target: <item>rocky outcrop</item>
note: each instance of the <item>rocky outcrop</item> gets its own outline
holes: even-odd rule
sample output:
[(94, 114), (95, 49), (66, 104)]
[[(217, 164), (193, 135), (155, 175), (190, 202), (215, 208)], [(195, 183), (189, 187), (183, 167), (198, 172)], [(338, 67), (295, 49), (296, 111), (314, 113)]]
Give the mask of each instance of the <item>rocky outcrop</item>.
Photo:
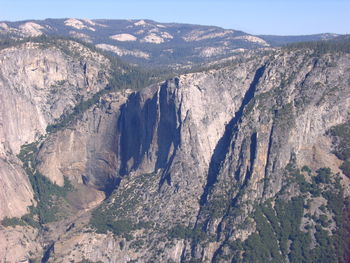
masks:
[(5, 159), (0, 158), (0, 201), (1, 199), (0, 208), (0, 214), (3, 219), (4, 216), (11, 217), (19, 217), (27, 213), (28, 211), (27, 207), (36, 203), (33, 199), (33, 195), (32, 188), (30, 184), (27, 176), (23, 170), (21, 166), (16, 159), (9, 157)]
[(1, 254), (0, 263), (11, 262), (29, 262), (29, 259), (37, 258), (35, 257), (42, 254), (42, 247), (39, 241), (40, 241), (39, 231), (30, 227), (17, 226), (15, 227), (9, 227), (5, 229), (0, 228), (0, 256)]

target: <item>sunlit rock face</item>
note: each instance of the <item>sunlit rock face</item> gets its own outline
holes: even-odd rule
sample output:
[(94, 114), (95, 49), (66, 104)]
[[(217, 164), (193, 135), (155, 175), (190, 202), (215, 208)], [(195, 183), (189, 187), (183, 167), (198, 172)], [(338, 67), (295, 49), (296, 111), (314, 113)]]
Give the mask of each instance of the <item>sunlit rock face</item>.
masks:
[[(48, 124), (52, 124), (64, 113), (70, 110), (83, 98), (87, 99), (107, 85), (109, 61), (101, 55), (92, 53), (89, 49), (74, 42), (65, 41), (66, 51), (78, 49), (80, 53), (80, 61), (71, 54), (66, 53), (58, 47), (35, 43), (28, 43), (0, 50), (0, 141), (0, 156), (2, 165), (0, 166), (2, 195), (2, 201), (0, 207), (0, 218), (20, 216), (28, 212), (27, 207), (34, 203), (32, 190), (27, 177), (15, 155), (19, 154), (21, 145), (33, 142), (46, 134), (45, 130)], [(56, 183), (63, 184), (63, 180), (51, 178)], [(101, 67), (105, 67), (105, 71), (101, 72)]]
[[(5, 226), (0, 229), (0, 240), (12, 240), (0, 243), (0, 251), (6, 251), (5, 261), (15, 262), (29, 256), (45, 262), (94, 261), (115, 262), (235, 262), (234, 257), (239, 258), (237, 242), (244, 242), (259, 231), (260, 223), (254, 213), (268, 202), (277, 214), (279, 202), (288, 202), (303, 195), (305, 190), (289, 177), (288, 171), (304, 167), (305, 184), (314, 180), (311, 174), (323, 167), (331, 167), (333, 179), (318, 179), (323, 191), (335, 190), (336, 178), (342, 178), (341, 185), (345, 188), (344, 195), (348, 194), (349, 182), (338, 167), (343, 163), (334, 153), (334, 142), (328, 130), (349, 120), (350, 58), (348, 54), (333, 53), (317, 54), (308, 49), (276, 50), (269, 52), (248, 52), (228, 63), (211, 65), (210, 69), (180, 75), (136, 91), (131, 89), (109, 91), (100, 96), (98, 100), (57, 131), (48, 134), (45, 129), (64, 113), (72, 110), (81, 97), (90, 98), (107, 85), (111, 62), (102, 55), (70, 42), (72, 47), (79, 47), (80, 57), (73, 57), (56, 47), (43, 47), (30, 43), (0, 51), (1, 124), (0, 129), (1, 146), (0, 175), (0, 217), (19, 217), (30, 212), (29, 205), (38, 206), (42, 200), (35, 200), (33, 189), (17, 155), (21, 146), (40, 139), (35, 156), (35, 169), (51, 182), (63, 187), (67, 179), (73, 186), (58, 210), (68, 214), (44, 225), (40, 231), (30, 226)], [(311, 192), (306, 194), (299, 228), (312, 223), (306, 212), (313, 211), (315, 216), (324, 215), (329, 221), (325, 231), (336, 230), (331, 210), (324, 196), (314, 196)], [(78, 29), (82, 23), (94, 27), (93, 23), (71, 20), (69, 26)], [(192, 32), (186, 41), (197, 41), (206, 35)], [(149, 27), (147, 21), (138, 21), (132, 24), (140, 30)], [(312, 245), (317, 246), (317, 239), (312, 231)], [(277, 254), (284, 257), (285, 250), (281, 247)], [(221, 36), (233, 33), (224, 31)]]

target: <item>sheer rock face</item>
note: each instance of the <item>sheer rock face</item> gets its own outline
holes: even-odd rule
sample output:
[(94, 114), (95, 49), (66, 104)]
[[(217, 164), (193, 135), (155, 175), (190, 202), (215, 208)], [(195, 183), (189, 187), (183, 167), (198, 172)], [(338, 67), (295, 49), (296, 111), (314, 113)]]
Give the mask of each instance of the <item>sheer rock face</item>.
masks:
[(32, 188), (26, 175), (21, 166), (15, 158), (9, 158), (4, 159), (0, 158), (0, 214), (1, 218), (5, 216), (12, 217), (19, 217), (27, 213), (27, 207), (35, 203), (33, 199), (33, 195)]
[(28, 212), (27, 207), (33, 203), (33, 193), (27, 177), (15, 155), (19, 153), (21, 145), (33, 142), (46, 133), (45, 130), (48, 124), (51, 124), (64, 113), (70, 110), (82, 99), (86, 100), (107, 85), (107, 77), (109, 73), (110, 63), (106, 58), (77, 43), (62, 40), (66, 50), (54, 45), (35, 44), (31, 42), (0, 50), (0, 162), (0, 187), (1, 191), (0, 218), (20, 216)]
[[(75, 42), (64, 41), (65, 50), (56, 45), (47, 46), (40, 44), (28, 43), (13, 47), (0, 50), (0, 199), (0, 220), (6, 217), (20, 217), (29, 212), (28, 207), (35, 204), (32, 187), (24, 170), (21, 163), (15, 155), (19, 153), (21, 145), (33, 142), (46, 133), (45, 129), (64, 113), (70, 110), (82, 99), (86, 100), (106, 86), (110, 69), (110, 62), (103, 56)], [(10, 227), (0, 229), (0, 262), (18, 262), (27, 258), (29, 254), (40, 255), (43, 249), (38, 231), (28, 227), (17, 226), (15, 229)], [(101, 200), (101, 194), (96, 193), (92, 204), (96, 199)]]
[[(57, 47), (53, 46), (46, 47), (42, 44), (26, 43), (21, 46), (8, 48), (0, 51), (0, 87), (1, 91), (0, 100), (1, 123), (0, 136), (2, 143), (1, 152), (10, 151), (15, 154), (19, 153), (20, 146), (33, 141), (45, 132), (46, 126), (53, 123), (55, 119), (59, 118), (63, 113), (77, 104), (81, 98), (87, 99), (107, 85), (107, 76), (99, 71), (103, 66), (108, 73), (109, 61), (102, 56), (94, 54), (89, 50), (72, 42), (67, 42), (67, 51), (63, 51)], [(78, 52), (76, 55), (68, 52)]]
[[(330, 138), (325, 134), (331, 127), (347, 121), (350, 107), (350, 56), (335, 54), (315, 55), (310, 50), (296, 51), (277, 51), (265, 56), (247, 57), (243, 61), (221, 68), (183, 75), (137, 92), (126, 91), (107, 94), (68, 127), (49, 136), (41, 146), (38, 157), (40, 172), (61, 186), (65, 175), (78, 187), (74, 198), (81, 200), (77, 206), (81, 210), (88, 210), (102, 200), (102, 191), (110, 198), (102, 204), (107, 208), (122, 212), (118, 215), (131, 222), (153, 222), (154, 226), (131, 231), (135, 240), (129, 240), (124, 237), (87, 232), (88, 217), (82, 219), (71, 229), (56, 233), (50, 258), (54, 262), (80, 261), (84, 259), (107, 262), (182, 262), (193, 259), (203, 262), (211, 262), (225, 243), (238, 239), (244, 240), (255, 230), (253, 225), (244, 228), (240, 227), (253, 209), (253, 205), (274, 196), (281, 189), (284, 178), (283, 170), (293, 157), (298, 165), (307, 165), (314, 169), (330, 166), (336, 173), (341, 162), (332, 154)], [(192, 229), (199, 225), (211, 239), (202, 242), (168, 236), (169, 230), (180, 225)], [(216, 205), (215, 213), (210, 209)]]

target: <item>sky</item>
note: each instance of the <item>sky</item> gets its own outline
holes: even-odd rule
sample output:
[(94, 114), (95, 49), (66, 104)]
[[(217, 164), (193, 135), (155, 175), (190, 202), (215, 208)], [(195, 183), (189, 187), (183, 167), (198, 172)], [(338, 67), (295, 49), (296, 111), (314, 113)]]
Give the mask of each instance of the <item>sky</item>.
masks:
[(135, 0), (127, 0), (121, 1), (113, 0), (0, 0), (0, 20), (14, 21), (18, 20), (73, 17), (77, 18), (104, 19), (149, 19), (161, 22), (173, 22), (220, 26), (224, 28), (240, 30), (253, 34), (296, 35), (323, 33), (334, 33), (345, 34), (350, 33), (350, 0), (220, 0), (153, 0), (149, 1)]

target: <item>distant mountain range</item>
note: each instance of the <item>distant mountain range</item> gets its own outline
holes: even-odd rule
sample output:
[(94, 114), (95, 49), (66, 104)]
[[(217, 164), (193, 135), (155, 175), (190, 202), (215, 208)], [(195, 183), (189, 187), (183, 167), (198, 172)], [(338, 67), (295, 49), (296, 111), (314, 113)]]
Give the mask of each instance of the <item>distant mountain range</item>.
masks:
[(29, 37), (38, 37), (44, 35), (51, 36), (70, 37), (90, 43), (98, 48), (114, 53), (122, 57), (127, 61), (134, 64), (158, 66), (170, 65), (174, 67), (181, 66), (190, 66), (195, 63), (200, 63), (228, 57), (248, 49), (269, 48), (295, 42), (324, 40), (332, 39), (340, 35), (334, 34), (323, 34), (300, 36), (287, 36), (253, 35), (240, 31), (211, 26), (171, 23), (161, 23), (150, 20), (96, 20), (67, 18), (63, 19), (32, 20), (13, 22), (0, 22), (0, 38), (19, 39)]

